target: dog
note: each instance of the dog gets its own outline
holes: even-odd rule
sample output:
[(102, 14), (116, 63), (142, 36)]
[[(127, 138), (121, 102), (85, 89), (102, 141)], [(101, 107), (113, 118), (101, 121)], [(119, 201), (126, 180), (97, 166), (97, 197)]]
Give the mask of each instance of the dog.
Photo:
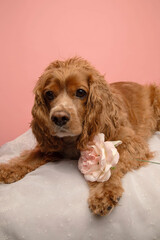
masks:
[(64, 158), (79, 159), (81, 151), (86, 149), (87, 144), (93, 141), (94, 136), (100, 133), (104, 133), (106, 141), (121, 140), (122, 144), (117, 147), (120, 155), (120, 159), (116, 167), (112, 171), (110, 179), (106, 182), (88, 182), (90, 191), (88, 202), (90, 210), (95, 214), (103, 216), (109, 213), (118, 203), (124, 191), (122, 185), (121, 179), (128, 171), (135, 170), (142, 166), (146, 165), (148, 160), (152, 158), (153, 154), (149, 149), (147, 141), (155, 131), (160, 130), (160, 86), (153, 85), (143, 86), (137, 83), (129, 82), (120, 82), (109, 84), (101, 74), (87, 61), (79, 57), (75, 57), (64, 61), (55, 61), (48, 66), (38, 81), (34, 89), (35, 99), (32, 111), (33, 119), (31, 123), (31, 127), (37, 141), (37, 145), (34, 150), (26, 151), (19, 156), (11, 160), (7, 163), (0, 163), (0, 182), (11, 183), (23, 178), (27, 173), (48, 162)]

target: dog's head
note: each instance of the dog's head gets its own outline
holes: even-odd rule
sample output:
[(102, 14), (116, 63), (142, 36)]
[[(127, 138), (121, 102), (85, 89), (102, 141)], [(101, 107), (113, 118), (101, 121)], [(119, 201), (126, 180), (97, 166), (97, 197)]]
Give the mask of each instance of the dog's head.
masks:
[(66, 61), (56, 61), (50, 64), (38, 81), (34, 89), (35, 97), (35, 102), (32, 110), (33, 120), (31, 126), (39, 144), (44, 151), (60, 151), (62, 146), (63, 138), (68, 137), (75, 138), (77, 142), (77, 147), (80, 149), (84, 149), (88, 141), (91, 141), (96, 134), (103, 131), (108, 122), (108, 130), (111, 134), (115, 125), (115, 113), (113, 103), (112, 95), (106, 82), (103, 76), (100, 75), (98, 71), (94, 68), (86, 61), (80, 58), (73, 58)]

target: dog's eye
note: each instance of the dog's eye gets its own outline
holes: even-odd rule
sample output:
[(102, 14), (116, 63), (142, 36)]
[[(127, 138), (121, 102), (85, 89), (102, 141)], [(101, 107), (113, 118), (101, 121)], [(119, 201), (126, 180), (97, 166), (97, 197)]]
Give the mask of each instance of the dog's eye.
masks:
[(46, 98), (49, 100), (53, 100), (54, 98), (54, 93), (51, 91), (47, 91), (45, 94)]
[(86, 95), (87, 94), (85, 90), (81, 89), (78, 89), (76, 92), (76, 96), (80, 98), (84, 98)]

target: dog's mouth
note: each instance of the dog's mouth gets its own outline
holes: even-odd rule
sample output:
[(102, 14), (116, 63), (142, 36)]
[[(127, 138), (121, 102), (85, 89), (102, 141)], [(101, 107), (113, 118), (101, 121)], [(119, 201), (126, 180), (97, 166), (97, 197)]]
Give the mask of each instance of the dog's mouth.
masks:
[(75, 136), (75, 134), (74, 134), (68, 130), (63, 128), (61, 129), (60, 130), (55, 132), (54, 135), (55, 136), (62, 138), (63, 137), (71, 136)]
[(79, 130), (78, 132), (75, 132), (71, 130), (66, 126), (64, 127), (65, 126), (61, 127), (56, 127), (54, 126), (51, 132), (52, 137), (53, 136), (56, 136), (60, 138), (67, 137), (74, 137), (80, 135), (80, 134)]

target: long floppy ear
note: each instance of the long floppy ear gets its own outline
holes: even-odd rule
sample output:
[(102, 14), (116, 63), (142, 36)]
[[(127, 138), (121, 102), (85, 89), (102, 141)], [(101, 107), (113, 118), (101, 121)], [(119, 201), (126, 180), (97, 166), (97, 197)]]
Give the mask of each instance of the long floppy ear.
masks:
[(49, 132), (50, 126), (49, 111), (42, 96), (43, 82), (42, 76), (38, 81), (34, 89), (35, 98), (34, 103), (32, 110), (32, 113), (33, 119), (31, 123), (32, 131), (35, 136), (40, 147), (42, 152), (56, 152), (60, 150), (62, 146), (61, 140), (59, 138), (52, 136), (51, 137), (50, 130)]
[(98, 74), (92, 74), (89, 80), (89, 87), (90, 89), (87, 103), (86, 108), (86, 113), (84, 121), (83, 130), (78, 142), (78, 146), (77, 146), (79, 150), (85, 149), (87, 144), (92, 141), (95, 135), (102, 132), (105, 134), (107, 140), (115, 139), (114, 138), (115, 134), (117, 126), (118, 126), (118, 119), (117, 108), (115, 102), (114, 96), (110, 89), (109, 85), (108, 85), (103, 76), (101, 76)]

